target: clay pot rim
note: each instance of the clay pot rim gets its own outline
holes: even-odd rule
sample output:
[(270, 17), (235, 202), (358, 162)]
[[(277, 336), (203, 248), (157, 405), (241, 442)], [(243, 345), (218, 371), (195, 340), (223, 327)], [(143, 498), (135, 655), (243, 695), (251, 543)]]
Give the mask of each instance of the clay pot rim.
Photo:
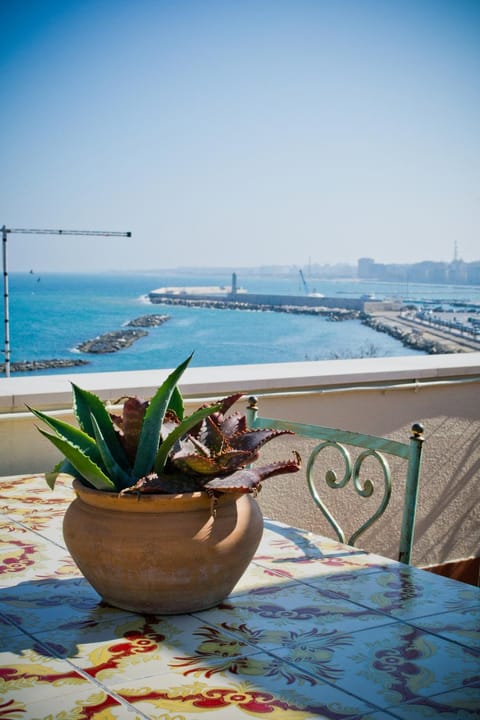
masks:
[[(197, 491), (188, 493), (168, 494), (123, 494), (89, 488), (78, 479), (74, 479), (72, 486), (78, 498), (87, 504), (96, 507), (119, 511), (134, 512), (175, 512), (194, 511), (200, 509), (207, 509), (210, 513), (213, 501), (206, 491)], [(223, 493), (216, 501), (216, 505), (227, 504), (239, 498), (244, 493)]]

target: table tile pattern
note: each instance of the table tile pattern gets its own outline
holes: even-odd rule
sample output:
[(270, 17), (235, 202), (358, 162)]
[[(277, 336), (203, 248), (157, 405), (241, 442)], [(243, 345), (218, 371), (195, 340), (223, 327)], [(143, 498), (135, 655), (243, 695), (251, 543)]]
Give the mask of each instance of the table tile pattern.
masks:
[(216, 608), (188, 615), (169, 616), (139, 615), (105, 605), (79, 572), (65, 548), (61, 528), (64, 511), (74, 495), (66, 478), (51, 493), (42, 477), (2, 478), (0, 489), (0, 720), (145, 720), (246, 720), (250, 718), (301, 720), (316, 718), (367, 720), (480, 718), (480, 590), (266, 519), (263, 539), (255, 558), (231, 595)]

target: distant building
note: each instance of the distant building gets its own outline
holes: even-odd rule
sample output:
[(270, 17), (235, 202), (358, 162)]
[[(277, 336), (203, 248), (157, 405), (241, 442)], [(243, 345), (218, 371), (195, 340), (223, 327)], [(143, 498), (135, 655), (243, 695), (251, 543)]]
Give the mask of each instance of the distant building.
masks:
[(480, 285), (480, 261), (469, 263), (456, 259), (449, 263), (433, 261), (427, 261), (411, 264), (385, 264), (377, 263), (371, 258), (359, 258), (357, 266), (357, 275), (359, 279), (395, 282), (410, 282), (440, 284), (469, 284)]

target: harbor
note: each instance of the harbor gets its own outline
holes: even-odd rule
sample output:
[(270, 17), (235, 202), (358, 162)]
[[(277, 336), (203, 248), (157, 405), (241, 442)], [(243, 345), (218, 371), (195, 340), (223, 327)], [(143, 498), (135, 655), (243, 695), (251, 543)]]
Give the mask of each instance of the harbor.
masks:
[[(217, 309), (295, 313), (321, 316), (333, 321), (356, 319), (378, 332), (386, 333), (401, 341), (403, 345), (431, 354), (471, 352), (480, 350), (480, 307), (476, 307), (476, 316), (473, 323), (446, 320), (434, 314), (432, 310), (424, 311), (422, 307), (404, 303), (400, 298), (376, 299), (370, 294), (353, 297), (327, 297), (319, 293), (309, 293), (295, 295), (264, 293), (251, 293), (238, 288), (236, 273), (232, 273), (232, 286), (176, 286), (159, 288), (151, 291), (148, 296), (151, 304), (173, 305)], [(306, 284), (301, 272), (303, 282), (306, 289)]]
[[(479, 349), (479, 332), (473, 321), (480, 322), (480, 287), (372, 283), (344, 279), (326, 280), (306, 275), (309, 292), (301, 285), (298, 272), (283, 276), (259, 272), (241, 273), (236, 292), (232, 294), (231, 269), (224, 272), (199, 272), (70, 275), (45, 274), (39, 284), (30, 273), (11, 275), (12, 310), (11, 327), (12, 353), (12, 373), (55, 374), (99, 372), (173, 367), (180, 357), (194, 351), (197, 366), (277, 363), (348, 358), (406, 356), (412, 354), (464, 353)], [(98, 340), (97, 352), (81, 352), (78, 345)], [(132, 329), (147, 331), (130, 344)]]

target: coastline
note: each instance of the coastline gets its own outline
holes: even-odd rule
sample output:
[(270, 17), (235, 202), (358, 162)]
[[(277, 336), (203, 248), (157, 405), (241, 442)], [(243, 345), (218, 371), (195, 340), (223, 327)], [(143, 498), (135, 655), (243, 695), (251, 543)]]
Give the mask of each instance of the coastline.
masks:
[[(179, 353), (186, 353), (195, 347), (197, 365), (250, 363), (253, 356), (260, 362), (285, 362), (312, 358), (361, 357), (362, 348), (375, 345), (378, 356), (464, 352), (469, 350), (459, 344), (464, 341), (457, 335), (454, 347), (443, 338), (440, 346), (432, 342), (434, 330), (430, 320), (413, 328), (411, 303), (424, 304), (424, 315), (435, 316), (444, 304), (443, 321), (460, 321), (465, 325), (472, 315), (480, 319), (480, 288), (415, 285), (404, 286), (387, 283), (367, 283), (357, 279), (324, 281), (307, 279), (322, 295), (343, 311), (318, 307), (322, 299), (303, 295), (297, 279), (259, 276), (241, 277), (247, 291), (233, 298), (216, 296), (216, 303), (202, 302), (205, 312), (192, 309), (178, 295), (175, 302), (162, 308), (149, 302), (149, 288), (174, 287), (186, 282), (177, 275), (159, 274), (47, 274), (41, 284), (34, 282), (31, 275), (13, 273), (11, 286), (16, 308), (11, 320), (10, 367), (17, 373), (66, 373), (77, 365), (77, 372), (98, 372), (173, 367)], [(158, 332), (148, 326), (149, 337), (142, 336), (139, 346), (120, 352), (83, 354), (78, 348), (79, 343), (100, 334), (127, 328), (129, 319), (144, 312), (170, 312), (173, 320), (166, 329)], [(391, 298), (407, 306), (404, 318), (366, 308), (368, 315), (346, 314), (343, 301), (357, 300), (356, 308), (365, 309), (360, 298), (383, 299)], [(244, 301), (255, 297), (259, 299), (294, 298), (296, 305), (279, 308), (265, 307), (263, 302), (245, 308)], [(204, 275), (191, 284), (202, 289), (217, 286), (227, 291), (224, 274)], [(222, 307), (244, 310), (236, 319), (213, 311)], [(355, 319), (344, 329), (337, 321)], [(261, 318), (265, 311), (274, 311), (275, 316)], [(226, 300), (236, 300), (236, 305), (226, 304)], [(213, 355), (210, 349), (213, 341), (216, 349)]]
[[(401, 342), (404, 346), (430, 354), (444, 354), (474, 351), (475, 348), (468, 349), (454, 338), (432, 337), (432, 332), (428, 333), (418, 326), (413, 328), (406, 325), (396, 316), (391, 322), (379, 316), (384, 311), (370, 312), (363, 310), (324, 307), (320, 304), (316, 306), (281, 304), (264, 304), (256, 302), (247, 302), (245, 298), (241, 300), (182, 297), (149, 297), (153, 304), (219, 309), (225, 309), (245, 311), (275, 312), (322, 316), (329, 320), (338, 322), (343, 320), (358, 319), (365, 325), (378, 332), (387, 334)], [(389, 303), (378, 303), (379, 307)], [(318, 298), (318, 304), (323, 299)]]

